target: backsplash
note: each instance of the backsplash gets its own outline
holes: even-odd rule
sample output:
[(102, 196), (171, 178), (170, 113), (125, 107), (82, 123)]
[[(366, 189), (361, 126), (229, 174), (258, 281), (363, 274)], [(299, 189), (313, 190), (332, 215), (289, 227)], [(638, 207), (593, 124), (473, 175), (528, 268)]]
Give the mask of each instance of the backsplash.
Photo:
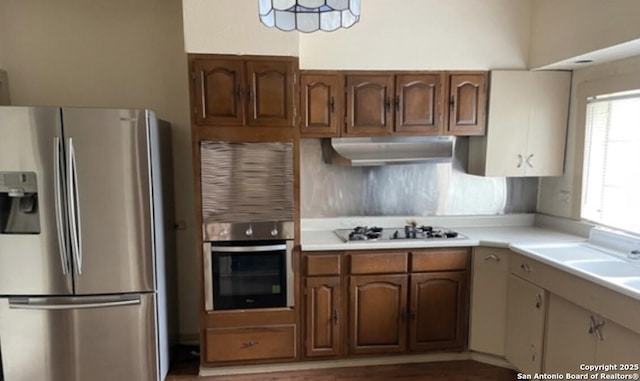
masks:
[(538, 178), (495, 178), (467, 175), (464, 169), (468, 153), (467, 139), (458, 137), (454, 162), (450, 164), (436, 164), (432, 163), (374, 167), (347, 167), (324, 164), (319, 139), (301, 139), (300, 177), (301, 185), (301, 218), (380, 215), (391, 216), (493, 215), (499, 214), (535, 212), (537, 199)]

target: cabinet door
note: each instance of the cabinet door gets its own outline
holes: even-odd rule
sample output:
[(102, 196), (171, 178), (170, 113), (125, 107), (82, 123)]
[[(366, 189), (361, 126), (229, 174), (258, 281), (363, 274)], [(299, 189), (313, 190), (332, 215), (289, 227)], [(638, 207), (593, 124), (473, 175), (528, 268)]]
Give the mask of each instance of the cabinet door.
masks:
[(210, 59), (194, 60), (194, 93), (196, 124), (201, 125), (244, 125), (244, 91), (245, 87), (243, 64), (241, 60)]
[(389, 275), (387, 276), (350, 276), (349, 300), (350, 304), (350, 353), (355, 354), (388, 353), (405, 351), (406, 345), (406, 317), (407, 275)]
[(443, 133), (442, 112), (444, 93), (444, 74), (440, 73), (435, 73), (431, 74), (399, 75), (396, 78), (395, 91), (396, 89), (395, 102), (395, 124), (394, 133), (400, 133), (427, 135), (440, 135)]
[(529, 94), (531, 106), (529, 116), (529, 126), (527, 134), (527, 148), (525, 163), (526, 176), (562, 176), (564, 165), (564, 157), (570, 94), (571, 73), (559, 71), (549, 72), (534, 72), (528, 73), (531, 77)]
[(528, 71), (492, 71), (489, 110), (489, 128), (486, 140), (485, 158), (477, 158), (477, 160), (486, 160), (484, 175), (489, 176), (524, 176), (526, 167), (525, 162), (528, 134), (528, 124), (530, 109), (530, 95), (529, 91), (531, 78)]
[(487, 72), (478, 72), (476, 73), (450, 73), (449, 78), (449, 112), (448, 133), (454, 135), (484, 135), (486, 123), (486, 88)]
[(519, 370), (525, 373), (537, 373), (541, 372), (543, 338), (545, 319), (545, 305), (546, 301), (545, 290), (511, 274), (508, 283), (507, 316), (507, 328), (505, 345), (506, 359)]
[(509, 274), (509, 250), (490, 248), (475, 248), (473, 254), (473, 270), (471, 294), (471, 310), (469, 346), (471, 350), (482, 352), (503, 357), (504, 353), (507, 295), (507, 286)]
[(246, 63), (247, 76), (249, 84), (247, 111), (249, 126), (275, 126), (279, 127), (294, 126), (293, 82), (295, 67), (293, 59), (285, 61), (277, 61), (254, 59), (249, 59)]
[(346, 111), (346, 135), (357, 136), (387, 135), (391, 134), (393, 119), (392, 98), (394, 93), (393, 88), (393, 75), (348, 75), (346, 78), (346, 92), (347, 90)]
[(341, 354), (342, 350), (342, 323), (345, 317), (342, 311), (340, 294), (341, 296), (340, 277), (326, 277), (312, 278), (310, 277), (305, 279), (305, 300), (306, 332), (305, 336), (306, 352), (306, 357), (325, 356), (336, 356)]
[[(600, 318), (597, 322), (601, 324), (599, 331), (596, 335), (596, 352), (594, 364), (637, 364), (640, 357), (640, 334), (637, 333), (608, 320)], [(638, 370), (628, 369), (634, 373), (638, 373)], [(620, 373), (629, 373), (622, 368)]]
[(579, 364), (594, 364), (595, 354), (595, 337), (590, 331), (590, 313), (585, 309), (558, 296), (551, 294), (549, 298), (547, 329), (546, 336), (544, 369), (545, 373), (580, 373)]
[(304, 73), (300, 76), (301, 98), (301, 115), (300, 132), (303, 137), (332, 137), (339, 136), (339, 121), (340, 109), (338, 77), (337, 73), (329, 74)]
[(465, 346), (468, 316), (467, 272), (438, 272), (418, 274), (411, 274), (411, 294), (409, 336), (410, 340), (409, 346), (411, 350), (450, 349), (463, 350)]

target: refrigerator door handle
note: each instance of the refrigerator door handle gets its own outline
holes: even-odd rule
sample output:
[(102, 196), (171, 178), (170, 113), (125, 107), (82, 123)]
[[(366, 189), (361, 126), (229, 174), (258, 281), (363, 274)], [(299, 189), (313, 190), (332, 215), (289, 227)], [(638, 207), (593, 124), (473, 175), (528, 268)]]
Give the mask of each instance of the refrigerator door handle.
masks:
[[(112, 307), (137, 305), (141, 304), (140, 294), (135, 296), (95, 299), (89, 302), (74, 302), (72, 301), (67, 303), (55, 302), (53, 298), (10, 298), (9, 303), (9, 309), (34, 310), (64, 310), (87, 309)], [(75, 298), (78, 299), (87, 299), (85, 298)]]
[(82, 248), (80, 214), (80, 209), (78, 197), (78, 187), (77, 172), (74, 147), (72, 138), (68, 138), (68, 145), (67, 180), (67, 190), (69, 197), (68, 210), (71, 229), (72, 247), (76, 268), (77, 275), (82, 275)]
[(66, 275), (70, 273), (70, 260), (64, 228), (63, 219), (63, 181), (61, 177), (61, 166), (62, 164), (60, 155), (61, 151), (61, 142), (59, 137), (55, 137), (53, 142), (54, 146), (54, 163), (54, 186), (55, 208), (58, 240), (63, 274)]

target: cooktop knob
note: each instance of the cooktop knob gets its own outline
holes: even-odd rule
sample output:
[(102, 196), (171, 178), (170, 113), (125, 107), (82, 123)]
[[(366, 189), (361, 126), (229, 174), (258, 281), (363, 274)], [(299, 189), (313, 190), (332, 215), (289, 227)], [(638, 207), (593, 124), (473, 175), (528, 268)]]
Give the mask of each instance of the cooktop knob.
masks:
[(275, 227), (274, 229), (272, 229), (270, 233), (272, 235), (270, 236), (276, 237), (278, 235), (278, 231)]
[(252, 236), (253, 232), (251, 225), (250, 227), (246, 229), (245, 234), (247, 236)]

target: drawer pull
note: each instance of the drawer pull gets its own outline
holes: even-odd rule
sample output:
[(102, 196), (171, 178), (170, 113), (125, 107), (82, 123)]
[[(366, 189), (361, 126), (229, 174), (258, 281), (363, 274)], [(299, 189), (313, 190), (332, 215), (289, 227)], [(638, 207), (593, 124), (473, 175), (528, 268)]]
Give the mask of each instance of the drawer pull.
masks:
[(521, 264), (520, 268), (524, 271), (528, 273), (532, 272), (531, 271), (531, 267), (528, 264), (524, 263), (522, 264)]
[(498, 256), (494, 254), (491, 254), (487, 256), (483, 259), (486, 261), (492, 260), (498, 262), (501, 260)]
[(542, 304), (542, 297), (540, 293), (536, 293), (536, 308), (539, 309), (541, 308)]
[(251, 341), (243, 342), (242, 344), (242, 348), (247, 348), (252, 347), (260, 343), (256, 340), (249, 340)]

